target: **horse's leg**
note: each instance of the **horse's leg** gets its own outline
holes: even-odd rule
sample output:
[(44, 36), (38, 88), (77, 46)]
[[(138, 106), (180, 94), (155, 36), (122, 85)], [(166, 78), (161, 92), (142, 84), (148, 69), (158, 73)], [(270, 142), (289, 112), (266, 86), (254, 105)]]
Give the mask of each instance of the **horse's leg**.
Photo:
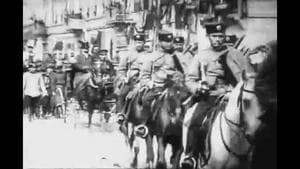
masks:
[(156, 169), (166, 169), (166, 165), (165, 154), (166, 144), (164, 143), (163, 136), (157, 136), (157, 141), (158, 149), (158, 153), (157, 151), (158, 155), (157, 158), (158, 158), (156, 166)]
[(93, 109), (94, 109), (93, 103), (88, 103), (87, 107), (88, 109), (88, 127), (89, 129), (92, 122)]
[(146, 144), (147, 148), (146, 146), (147, 156), (146, 162), (147, 164), (149, 169), (152, 169), (153, 168), (154, 158), (153, 143), (153, 135), (149, 133), (146, 138), (146, 140), (145, 138)]
[(179, 163), (181, 154), (183, 150), (181, 143), (181, 137), (176, 137), (175, 139), (174, 137), (174, 142), (170, 145), (172, 145), (172, 158), (171, 162), (172, 166), (173, 169), (178, 169), (179, 167)]
[(131, 134), (131, 138), (129, 138), (133, 140), (132, 146), (133, 148), (133, 159), (131, 165), (132, 168), (137, 168), (138, 162), (138, 154), (140, 149), (139, 148), (139, 143), (135, 135), (133, 134)]

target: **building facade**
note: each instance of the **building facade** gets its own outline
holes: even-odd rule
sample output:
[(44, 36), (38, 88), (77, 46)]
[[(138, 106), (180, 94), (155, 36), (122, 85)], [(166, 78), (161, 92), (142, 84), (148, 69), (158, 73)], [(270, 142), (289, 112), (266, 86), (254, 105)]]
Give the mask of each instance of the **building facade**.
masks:
[[(215, 18), (222, 15), (223, 11), (216, 11), (216, 4), (221, 3), (225, 3), (229, 4), (224, 21), (228, 22), (230, 28), (228, 34), (234, 33), (239, 35), (246, 34), (243, 45), (251, 47), (277, 38), (277, 0), (30, 0), (35, 3), (27, 3), (28, 0), (24, 0), (24, 10), (27, 10), (26, 17), (22, 19), (28, 22), (30, 15), (33, 21), (43, 21), (46, 31), (45, 35), (40, 34), (28, 37), (25, 41), (34, 38), (40, 48), (38, 51), (42, 53), (47, 52), (52, 52), (56, 43), (61, 42), (63, 43), (62, 53), (67, 53), (73, 51), (78, 52), (79, 45), (78, 40), (93, 42), (97, 41), (100, 48), (109, 50), (110, 55), (112, 58), (117, 51), (126, 51), (131, 46), (133, 34), (139, 30), (143, 30), (147, 37), (147, 44), (153, 48), (157, 48), (157, 42), (156, 35), (158, 30), (163, 29), (169, 30), (176, 36), (184, 36), (186, 40), (186, 46), (193, 43), (198, 43), (198, 48), (201, 49), (205, 48), (209, 45), (203, 25), (203, 20), (210, 18)], [(24, 24), (24, 28), (29, 26)]]

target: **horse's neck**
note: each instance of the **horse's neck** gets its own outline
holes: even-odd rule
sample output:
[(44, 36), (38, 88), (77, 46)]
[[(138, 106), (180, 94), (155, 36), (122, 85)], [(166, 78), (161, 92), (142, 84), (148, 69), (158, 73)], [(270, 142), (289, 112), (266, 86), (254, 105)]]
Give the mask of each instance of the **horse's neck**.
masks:
[(222, 118), (222, 129), (224, 133), (225, 141), (228, 146), (232, 148), (233, 151), (244, 153), (249, 147), (249, 145), (247, 141), (244, 136), (242, 129), (238, 126), (231, 123), (232, 122), (241, 125), (240, 116), (241, 111), (240, 113), (239, 105), (237, 104), (240, 88), (242, 84), (239, 83), (233, 91), (229, 97), (229, 100), (224, 113), (220, 118)]
[(226, 118), (236, 123), (240, 123), (240, 115), (238, 102), (238, 98), (240, 93), (240, 89), (242, 85), (242, 82), (241, 82), (236, 85), (236, 86), (232, 91), (230, 94), (229, 98), (228, 103), (225, 109), (224, 116), (226, 116)]

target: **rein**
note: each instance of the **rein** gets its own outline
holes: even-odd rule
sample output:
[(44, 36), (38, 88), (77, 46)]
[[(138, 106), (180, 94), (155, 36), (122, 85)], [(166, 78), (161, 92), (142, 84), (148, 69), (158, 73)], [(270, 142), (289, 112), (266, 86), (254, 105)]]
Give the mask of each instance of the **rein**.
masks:
[[(240, 90), (240, 94), (238, 97), (238, 103), (237, 103), (239, 106), (240, 122), (238, 123), (234, 122), (226, 117), (225, 111), (224, 110), (220, 116), (220, 131), (221, 137), (223, 144), (227, 151), (240, 159), (247, 159), (247, 158), (249, 154), (252, 150), (253, 146), (253, 144), (249, 137), (245, 133), (245, 128), (242, 122), (243, 122), (244, 113), (243, 106), (242, 97), (243, 99), (243, 92), (245, 92), (255, 94), (255, 91), (244, 89), (244, 84), (243, 84)], [(228, 123), (229, 123), (239, 128), (247, 141), (250, 145), (250, 146), (246, 152), (247, 153), (241, 154), (237, 153), (232, 150), (226, 143), (224, 138), (224, 134), (222, 128), (222, 116), (224, 116), (224, 118), (228, 125)]]

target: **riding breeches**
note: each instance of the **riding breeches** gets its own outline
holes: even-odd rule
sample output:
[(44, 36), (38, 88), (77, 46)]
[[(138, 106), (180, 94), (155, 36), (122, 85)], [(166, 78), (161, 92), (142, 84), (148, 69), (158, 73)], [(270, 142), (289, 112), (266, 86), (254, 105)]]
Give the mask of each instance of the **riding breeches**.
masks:
[(121, 89), (120, 91), (119, 98), (117, 102), (117, 112), (121, 112), (121, 111), (124, 106), (126, 102), (126, 98), (128, 93), (134, 88), (132, 87), (134, 86), (125, 84)]
[[(186, 156), (193, 157), (197, 159), (199, 154), (199, 152), (203, 152), (205, 147), (204, 145), (204, 141), (205, 137), (203, 130), (202, 125), (204, 119), (208, 113), (212, 112), (211, 110), (215, 104), (216, 97), (209, 97), (209, 98), (201, 100), (198, 102), (191, 109), (193, 110), (187, 110), (189, 111), (193, 111), (189, 113), (193, 113), (191, 115), (188, 113), (190, 117), (185, 117), (183, 129), (183, 140), (186, 140), (184, 141), (183, 142), (184, 152)], [(190, 119), (185, 119), (188, 118)]]
[(162, 91), (163, 93), (164, 88), (160, 87), (156, 87), (158, 88), (153, 88), (146, 93), (144, 95), (142, 98), (142, 102), (144, 106), (151, 106), (152, 102), (153, 101), (159, 97), (161, 93)]

